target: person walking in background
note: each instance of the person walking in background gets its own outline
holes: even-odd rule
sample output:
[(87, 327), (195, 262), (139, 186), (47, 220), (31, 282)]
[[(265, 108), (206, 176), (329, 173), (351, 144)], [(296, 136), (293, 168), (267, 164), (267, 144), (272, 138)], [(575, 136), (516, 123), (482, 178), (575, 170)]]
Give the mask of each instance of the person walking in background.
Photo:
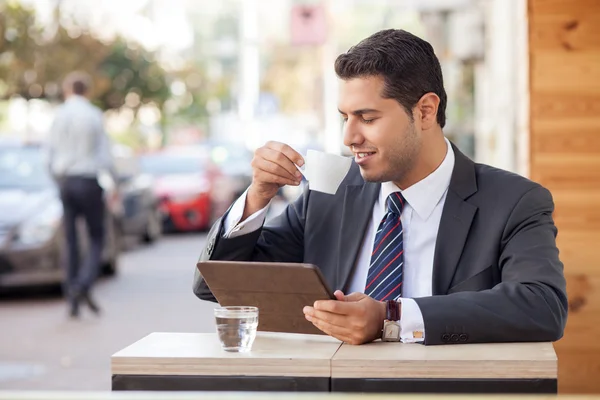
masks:
[[(113, 161), (110, 149), (110, 141), (104, 129), (102, 112), (86, 98), (89, 92), (91, 79), (87, 74), (80, 72), (72, 72), (63, 81), (63, 92), (66, 100), (57, 110), (50, 132), (48, 144), (49, 169), (57, 181), (64, 210), (64, 226), (66, 242), (68, 248), (64, 286), (64, 291), (69, 303), (71, 317), (78, 317), (80, 303), (84, 301), (95, 314), (99, 314), (100, 310), (90, 293), (99, 272), (105, 236), (105, 207), (103, 190), (98, 182), (98, 173), (102, 170), (107, 170), (114, 175)], [(81, 215), (85, 220), (89, 239), (89, 251), (83, 263), (80, 259), (77, 220)]]

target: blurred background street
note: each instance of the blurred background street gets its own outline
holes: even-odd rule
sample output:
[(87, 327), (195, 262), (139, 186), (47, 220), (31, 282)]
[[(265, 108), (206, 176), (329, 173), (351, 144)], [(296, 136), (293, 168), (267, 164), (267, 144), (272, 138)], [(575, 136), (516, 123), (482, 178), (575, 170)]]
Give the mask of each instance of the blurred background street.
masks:
[(210, 332), (214, 330), (213, 305), (196, 299), (191, 290), (193, 267), (204, 244), (205, 234), (183, 234), (163, 239), (153, 247), (145, 247), (134, 242), (128, 243), (129, 251), (121, 257), (118, 275), (110, 279), (101, 280), (96, 287), (96, 293), (103, 311), (100, 317), (84, 312), (80, 320), (69, 319), (64, 300), (56, 294), (30, 291), (0, 296), (0, 344), (0, 388), (10, 390), (110, 390), (110, 356), (116, 352), (152, 332)]

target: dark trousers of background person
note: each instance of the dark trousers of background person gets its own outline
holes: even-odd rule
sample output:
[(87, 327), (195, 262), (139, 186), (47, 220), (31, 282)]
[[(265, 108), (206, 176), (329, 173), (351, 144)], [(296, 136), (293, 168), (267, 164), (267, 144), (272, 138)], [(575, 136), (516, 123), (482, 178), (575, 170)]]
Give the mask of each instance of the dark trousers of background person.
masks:
[[(64, 210), (64, 225), (66, 242), (68, 248), (64, 289), (71, 306), (71, 314), (75, 316), (78, 312), (78, 304), (81, 299), (89, 302), (89, 292), (99, 273), (105, 235), (105, 208), (103, 191), (96, 178), (78, 177), (65, 177), (60, 185), (61, 197)], [(82, 262), (80, 255), (80, 251), (77, 223), (78, 217), (84, 217), (89, 238), (88, 254)], [(94, 311), (95, 306), (89, 305)]]

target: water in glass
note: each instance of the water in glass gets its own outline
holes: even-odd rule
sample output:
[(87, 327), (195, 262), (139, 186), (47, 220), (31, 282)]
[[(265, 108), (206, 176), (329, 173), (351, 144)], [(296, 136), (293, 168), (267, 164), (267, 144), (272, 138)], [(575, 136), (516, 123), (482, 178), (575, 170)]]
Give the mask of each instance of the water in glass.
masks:
[(253, 342), (255, 338), (258, 324), (258, 309), (254, 307), (220, 307), (215, 310), (215, 315), (218, 335), (223, 349), (227, 351), (236, 352), (243, 352), (250, 351)]

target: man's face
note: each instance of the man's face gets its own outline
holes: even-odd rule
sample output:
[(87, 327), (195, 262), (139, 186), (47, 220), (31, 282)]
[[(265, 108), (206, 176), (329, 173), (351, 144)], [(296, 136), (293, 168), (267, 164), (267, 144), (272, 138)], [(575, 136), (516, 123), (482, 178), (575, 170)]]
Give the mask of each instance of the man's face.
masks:
[(396, 100), (383, 98), (384, 79), (380, 77), (366, 77), (340, 81), (340, 91), (339, 110), (345, 121), (344, 126), (344, 144), (349, 147), (355, 156), (356, 161), (360, 168), (361, 174), (366, 181), (377, 182), (402, 182), (408, 173), (413, 169), (421, 148), (421, 139), (414, 122), (404, 109)]

